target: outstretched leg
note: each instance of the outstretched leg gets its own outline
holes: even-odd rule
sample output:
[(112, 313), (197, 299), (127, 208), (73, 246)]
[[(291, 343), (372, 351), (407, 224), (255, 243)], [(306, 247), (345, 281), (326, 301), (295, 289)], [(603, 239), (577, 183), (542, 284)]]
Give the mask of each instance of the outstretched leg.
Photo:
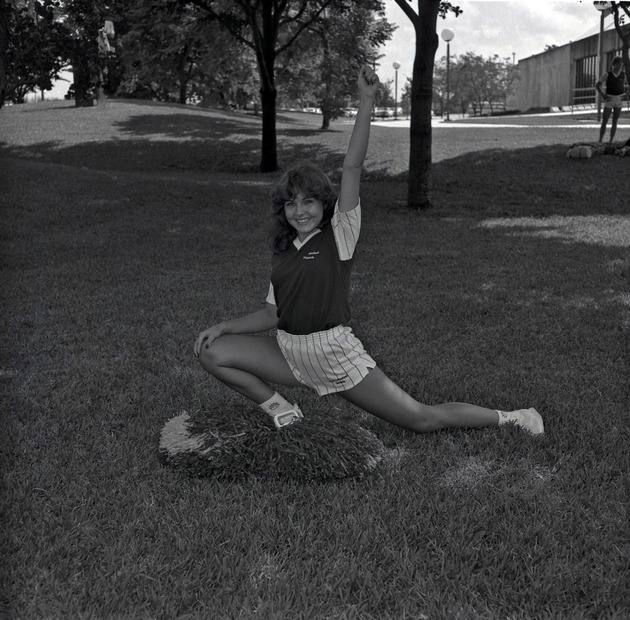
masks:
[(603, 116), (601, 125), (600, 129), (599, 142), (603, 142), (604, 137), (606, 129), (606, 126), (610, 117), (611, 112), (611, 108), (604, 107), (603, 112)]
[(621, 107), (615, 107), (613, 111), (612, 118), (612, 123), (610, 133), (610, 142), (612, 142), (614, 138), (616, 132), (618, 120), (620, 116), (621, 112)]
[(290, 386), (301, 386), (290, 369), (274, 337), (268, 336), (236, 335), (225, 335), (215, 339), (209, 349), (202, 347), (199, 357), (199, 362), (206, 371), (236, 391), (260, 405), (274, 396), (274, 391), (266, 382)]
[(421, 404), (394, 383), (378, 368), (374, 368), (358, 385), (338, 394), (365, 411), (396, 425), (418, 432), (427, 432), (452, 427), (466, 427), (473, 428), (498, 425), (499, 419), (498, 411), (464, 403), (449, 403), (432, 406)]

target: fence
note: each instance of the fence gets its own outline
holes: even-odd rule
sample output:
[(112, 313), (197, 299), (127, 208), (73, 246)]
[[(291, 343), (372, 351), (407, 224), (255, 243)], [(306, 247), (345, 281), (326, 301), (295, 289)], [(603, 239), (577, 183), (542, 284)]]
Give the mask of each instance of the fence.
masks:
[[(595, 87), (574, 88), (571, 94), (571, 100), (569, 105), (571, 111), (575, 108), (590, 108), (597, 105), (597, 92)], [(630, 94), (627, 90), (623, 97), (623, 101), (627, 103), (626, 107), (630, 110)]]
[(570, 104), (572, 106), (576, 106), (589, 104), (593, 105), (597, 103), (597, 92), (595, 87), (585, 87), (583, 88), (574, 88), (572, 94)]

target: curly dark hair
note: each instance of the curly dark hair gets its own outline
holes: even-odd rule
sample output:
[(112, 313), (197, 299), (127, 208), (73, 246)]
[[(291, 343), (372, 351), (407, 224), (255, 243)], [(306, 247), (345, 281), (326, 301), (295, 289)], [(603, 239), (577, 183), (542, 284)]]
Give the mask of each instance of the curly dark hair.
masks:
[(319, 226), (320, 229), (327, 225), (332, 217), (337, 197), (336, 191), (329, 177), (317, 166), (308, 162), (295, 164), (285, 172), (271, 192), (273, 225), (270, 232), (269, 245), (274, 253), (280, 253), (288, 248), (297, 235), (297, 231), (288, 222), (285, 214), (284, 207), (286, 202), (293, 199), (300, 193), (305, 197), (314, 198), (322, 202), (324, 210), (323, 218)]

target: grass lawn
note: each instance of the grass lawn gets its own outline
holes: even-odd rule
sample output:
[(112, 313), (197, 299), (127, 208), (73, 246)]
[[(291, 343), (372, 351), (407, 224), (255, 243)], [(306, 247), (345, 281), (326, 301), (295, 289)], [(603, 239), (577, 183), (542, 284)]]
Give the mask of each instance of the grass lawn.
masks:
[[(256, 118), (171, 106), (113, 102), (99, 108), (73, 109), (66, 102), (9, 107), (0, 111), (2, 320), (0, 377), (2, 414), (3, 524), (0, 616), (29, 619), (360, 619), (625, 619), (630, 617), (630, 419), (629, 415), (630, 253), (630, 159), (608, 155), (573, 161), (563, 156), (570, 143), (595, 139), (596, 128), (434, 128), (434, 210), (413, 214), (404, 209), (407, 130), (374, 126), (363, 192), (364, 224), (351, 290), (356, 332), (381, 368), (423, 402), (467, 401), (498, 408), (536, 407), (545, 417), (546, 435), (536, 438), (511, 428), (415, 434), (366, 416), (337, 397), (319, 399), (306, 391), (285, 390), (304, 410), (358, 421), (384, 441), (389, 454), (377, 473), (363, 479), (326, 484), (300, 484), (271, 477), (230, 483), (187, 478), (158, 464), (157, 445), (162, 424), (186, 408), (223, 416), (249, 406), (202, 373), (191, 353), (197, 333), (215, 322), (257, 309), (267, 293), (270, 258), (266, 249), (269, 187), (277, 175), (257, 175), (259, 122)], [(282, 113), (278, 124), (281, 163), (309, 157), (336, 174), (352, 127), (340, 121), (327, 133), (317, 131), (318, 117)]]

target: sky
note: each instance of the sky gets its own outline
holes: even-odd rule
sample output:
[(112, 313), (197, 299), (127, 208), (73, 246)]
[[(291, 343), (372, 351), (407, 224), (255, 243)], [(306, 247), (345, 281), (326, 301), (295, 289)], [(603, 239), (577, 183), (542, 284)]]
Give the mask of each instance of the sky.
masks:
[[(464, 54), (470, 51), (485, 57), (497, 54), (502, 58), (513, 59), (513, 53), (516, 61), (543, 52), (546, 45), (554, 44), (560, 46), (599, 32), (600, 14), (591, 0), (451, 0), (453, 5), (459, 5), (463, 12), (457, 18), (451, 14), (445, 19), (438, 17), (437, 33), (448, 27), (456, 34), (450, 44), (450, 55)], [(389, 22), (399, 26), (391, 41), (381, 48), (381, 53), (385, 54), (377, 71), (382, 81), (393, 80), (395, 73), (391, 63), (398, 61), (401, 65), (398, 75), (399, 85), (405, 83), (405, 77), (411, 77), (414, 53), (415, 35), (411, 22), (394, 0), (386, 0), (386, 15)], [(440, 45), (436, 54), (436, 59), (446, 55), (446, 43), (440, 38)], [(605, 18), (605, 28), (613, 27), (613, 17)], [(415, 0), (409, 5), (417, 9)]]

